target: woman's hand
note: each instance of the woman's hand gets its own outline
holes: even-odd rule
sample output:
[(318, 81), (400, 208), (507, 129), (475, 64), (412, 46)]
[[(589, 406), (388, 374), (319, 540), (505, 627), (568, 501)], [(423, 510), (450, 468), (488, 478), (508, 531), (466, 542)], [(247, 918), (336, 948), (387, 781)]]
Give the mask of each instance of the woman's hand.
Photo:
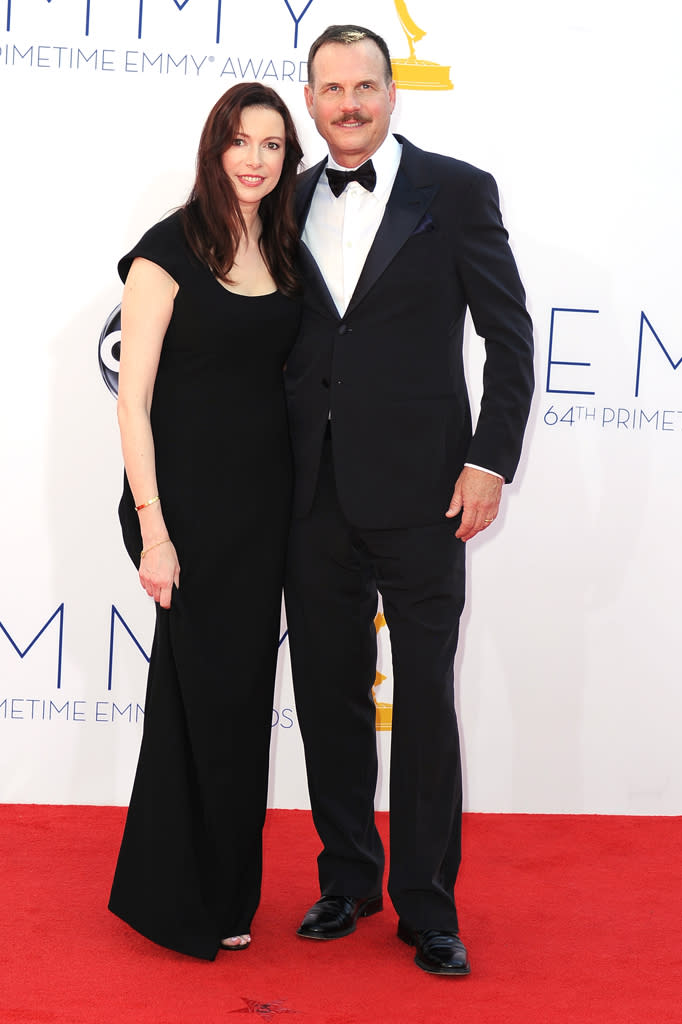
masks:
[(163, 608), (170, 608), (173, 583), (179, 589), (180, 566), (175, 549), (169, 538), (154, 545), (149, 546), (141, 559), (139, 574), (140, 581), (144, 589)]

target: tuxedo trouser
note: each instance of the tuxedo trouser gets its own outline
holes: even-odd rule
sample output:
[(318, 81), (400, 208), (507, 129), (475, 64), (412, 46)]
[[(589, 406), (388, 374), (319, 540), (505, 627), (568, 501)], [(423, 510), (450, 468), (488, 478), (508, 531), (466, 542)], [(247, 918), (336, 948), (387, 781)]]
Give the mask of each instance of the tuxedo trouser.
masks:
[(323, 845), (318, 864), (321, 893), (365, 898), (381, 892), (385, 853), (373, 819), (377, 774), (376, 710), (371, 691), (375, 680), (377, 591), (381, 592), (391, 643), (394, 688), (390, 772), (390, 872), (387, 890), (400, 917), (413, 928), (458, 929), (453, 890), (461, 856), (462, 783), (459, 740), (454, 700), (453, 665), (465, 592), (465, 545), (454, 536), (458, 521), (398, 529), (354, 528), (345, 518), (336, 493), (331, 440), (325, 440), (315, 501), (309, 514), (292, 522), (285, 593), (296, 707), (303, 738), (313, 819)]

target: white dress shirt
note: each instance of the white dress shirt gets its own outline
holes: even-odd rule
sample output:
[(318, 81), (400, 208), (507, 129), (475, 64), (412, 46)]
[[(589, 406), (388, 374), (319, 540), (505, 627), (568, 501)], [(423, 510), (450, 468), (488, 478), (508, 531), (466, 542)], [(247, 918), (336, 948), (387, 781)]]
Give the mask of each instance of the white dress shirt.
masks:
[[(372, 157), (377, 179), (374, 191), (369, 192), (357, 182), (350, 182), (338, 198), (333, 195), (324, 170), (319, 178), (312, 200), (302, 237), (321, 271), (340, 316), (345, 313), (384, 214), (400, 163), (402, 148), (395, 137), (390, 133)], [(339, 166), (330, 156), (326, 167), (344, 171), (351, 169)]]

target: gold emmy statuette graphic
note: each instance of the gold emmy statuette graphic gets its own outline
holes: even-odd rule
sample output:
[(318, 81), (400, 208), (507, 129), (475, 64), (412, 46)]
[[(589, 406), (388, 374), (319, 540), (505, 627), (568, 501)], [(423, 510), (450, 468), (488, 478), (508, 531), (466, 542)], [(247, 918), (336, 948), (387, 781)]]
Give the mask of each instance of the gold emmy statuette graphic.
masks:
[(394, 0), (396, 10), (407, 39), (410, 51), (410, 57), (393, 59), (392, 64), (394, 80), (398, 88), (416, 90), (453, 90), (453, 85), (450, 79), (450, 67), (432, 62), (416, 59), (415, 43), (420, 41), (426, 34), (425, 30), (419, 28), (409, 14), (405, 0)]
[[(377, 701), (376, 694), (377, 689), (385, 680), (386, 676), (377, 671), (372, 692), (376, 708), (376, 731), (390, 731), (392, 727), (392, 713), (393, 707), (391, 703), (381, 702)], [(383, 613), (379, 612), (376, 616), (374, 622), (377, 634), (386, 623)]]

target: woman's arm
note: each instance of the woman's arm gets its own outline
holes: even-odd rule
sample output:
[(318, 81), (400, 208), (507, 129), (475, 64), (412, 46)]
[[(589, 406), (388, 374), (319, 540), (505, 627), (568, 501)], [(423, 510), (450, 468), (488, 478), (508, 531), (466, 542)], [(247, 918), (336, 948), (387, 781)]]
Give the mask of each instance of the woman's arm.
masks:
[[(148, 502), (158, 494), (154, 446), (150, 417), (153, 392), (163, 340), (171, 317), (178, 284), (157, 264), (138, 257), (133, 262), (127, 277), (122, 298), (121, 323), (122, 332), (117, 412), (126, 473), (136, 506)], [(173, 582), (179, 587), (180, 566), (163, 518), (162, 495), (160, 500), (138, 511), (144, 551), (139, 572), (142, 587), (164, 608), (170, 607)]]

